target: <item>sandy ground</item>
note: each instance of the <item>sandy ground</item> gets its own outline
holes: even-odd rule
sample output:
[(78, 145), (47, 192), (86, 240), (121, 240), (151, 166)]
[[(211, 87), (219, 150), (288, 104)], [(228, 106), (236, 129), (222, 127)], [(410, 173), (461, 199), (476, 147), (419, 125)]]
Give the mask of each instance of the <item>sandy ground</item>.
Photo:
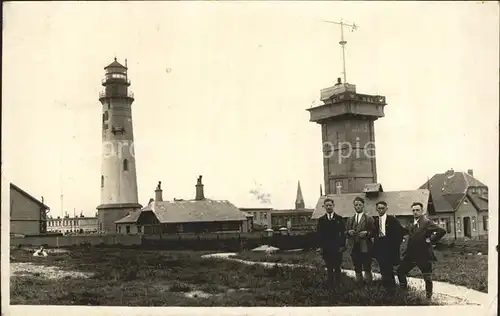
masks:
[(88, 273), (73, 271), (62, 270), (57, 267), (53, 266), (48, 266), (36, 265), (31, 263), (19, 262), (15, 262), (10, 264), (10, 273), (11, 277), (20, 276), (31, 276), (33, 275), (43, 277), (49, 279), (74, 278), (88, 278), (92, 276), (92, 273)]

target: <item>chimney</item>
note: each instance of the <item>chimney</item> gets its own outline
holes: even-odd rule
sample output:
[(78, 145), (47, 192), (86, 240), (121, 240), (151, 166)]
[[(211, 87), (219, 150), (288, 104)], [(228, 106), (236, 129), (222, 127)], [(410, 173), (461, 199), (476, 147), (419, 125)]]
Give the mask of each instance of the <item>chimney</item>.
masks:
[(204, 185), (202, 183), (202, 175), (200, 175), (197, 180), (196, 189), (196, 195), (195, 200), (203, 200), (205, 199), (204, 194), (204, 188), (203, 190)]
[(156, 202), (160, 202), (163, 201), (162, 196), (161, 181), (159, 181), (157, 187), (155, 191), (155, 200)]
[(467, 173), (471, 176), (473, 177), (473, 169), (468, 169)]

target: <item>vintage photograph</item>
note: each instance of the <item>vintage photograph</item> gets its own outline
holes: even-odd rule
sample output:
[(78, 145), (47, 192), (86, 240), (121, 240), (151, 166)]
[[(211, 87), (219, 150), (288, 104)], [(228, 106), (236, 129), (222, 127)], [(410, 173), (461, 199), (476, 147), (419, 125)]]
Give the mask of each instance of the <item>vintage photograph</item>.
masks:
[(83, 2), (8, 2), (3, 4), (2, 98), (2, 282), (8, 293), (5, 309), (23, 306), (201, 307), (313, 307), (474, 306), (487, 314), (497, 309), (499, 54), (499, 8), (497, 2), (309, 2), (225, 1)]

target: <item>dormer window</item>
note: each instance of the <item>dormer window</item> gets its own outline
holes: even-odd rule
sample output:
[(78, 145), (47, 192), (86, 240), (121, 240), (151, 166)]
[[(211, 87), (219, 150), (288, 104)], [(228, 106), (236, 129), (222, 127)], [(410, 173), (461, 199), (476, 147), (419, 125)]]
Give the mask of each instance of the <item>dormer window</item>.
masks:
[(464, 199), (464, 202), (462, 203), (467, 204), (469, 203), (467, 199)]

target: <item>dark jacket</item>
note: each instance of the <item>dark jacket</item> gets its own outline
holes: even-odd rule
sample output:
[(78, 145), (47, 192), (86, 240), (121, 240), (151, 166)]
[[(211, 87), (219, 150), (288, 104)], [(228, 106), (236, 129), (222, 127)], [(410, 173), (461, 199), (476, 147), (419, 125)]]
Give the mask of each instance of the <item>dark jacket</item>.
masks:
[(382, 238), (379, 236), (380, 228), (379, 216), (375, 218), (375, 229), (376, 231), (374, 239), (373, 254), (374, 257), (384, 260), (389, 263), (395, 265), (399, 264), (400, 260), (400, 249), (402, 241), (404, 236), (407, 231), (402, 227), (400, 223), (395, 216), (387, 214), (385, 224), (385, 237)]
[[(347, 243), (347, 247), (352, 251), (355, 245), (359, 245), (359, 250), (366, 253), (371, 252), (373, 244), (372, 240), (375, 230), (374, 221), (372, 217), (367, 215), (363, 213), (359, 222), (360, 223), (356, 223), (356, 215), (353, 216), (347, 219), (346, 226)], [(360, 231), (365, 231), (368, 233), (364, 238), (360, 238), (358, 235)], [(347, 234), (349, 230), (354, 230), (357, 234), (354, 236), (350, 236)]]
[[(423, 216), (418, 221), (418, 228), (413, 223), (408, 226), (408, 237), (405, 250), (402, 257), (415, 261), (436, 261), (436, 259), (432, 245), (441, 239), (446, 234), (446, 230), (433, 223), (431, 220)], [(429, 237), (430, 242), (425, 241)]]
[(320, 217), (319, 217), (317, 225), (317, 242), (319, 247), (325, 252), (336, 252), (342, 247), (346, 247), (345, 225), (344, 220), (338, 215), (334, 213), (332, 220), (329, 220), (326, 214)]

